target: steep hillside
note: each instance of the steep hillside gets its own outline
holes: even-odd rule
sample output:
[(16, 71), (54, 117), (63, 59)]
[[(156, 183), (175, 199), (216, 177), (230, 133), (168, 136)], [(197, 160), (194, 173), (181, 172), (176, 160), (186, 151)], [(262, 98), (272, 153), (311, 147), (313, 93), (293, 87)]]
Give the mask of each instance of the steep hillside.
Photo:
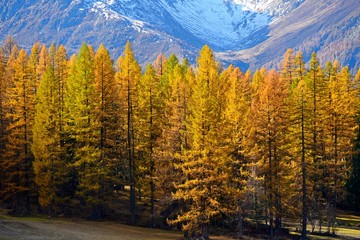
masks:
[(235, 49), (239, 47), (244, 39), (255, 32), (267, 27), (271, 19), (269, 15), (265, 13), (259, 13), (255, 11), (246, 9), (241, 5), (236, 4), (232, 2), (224, 2), (217, 0), (209, 0), (205, 1), (201, 0), (176, 1), (170, 5), (164, 5), (173, 18), (182, 26), (187, 29), (197, 37), (217, 49)]
[(288, 47), (304, 53), (305, 59), (309, 60), (311, 53), (315, 50), (323, 64), (327, 61), (339, 60), (343, 64), (355, 68), (360, 67), (360, 1), (356, 0), (348, 0), (344, 1), (338, 0), (320, 0), (316, 1), (307, 0), (290, 14), (270, 24), (269, 29), (268, 39), (249, 49), (233, 52), (219, 53), (219, 57), (227, 61), (242, 61), (248, 63), (252, 69), (264, 65), (271, 67), (277, 67), (280, 60)]
[[(162, 16), (162, 19), (156, 19), (153, 21), (164, 21), (168, 22), (168, 27), (173, 27), (178, 34), (185, 36), (190, 40), (194, 37), (184, 29), (167, 15), (161, 14), (165, 11), (157, 10), (156, 5), (147, 5), (146, 2), (138, 1), (114, 1), (64, 0), (60, 1), (44, 0), (40, 1), (34, 0), (16, 0), (11, 2), (3, 1), (0, 5), (0, 29), (2, 29), (0, 39), (4, 39), (9, 34), (13, 35), (21, 46), (29, 49), (36, 40), (50, 44), (52, 42), (66, 45), (69, 50), (70, 54), (74, 53), (84, 41), (97, 47), (100, 43), (104, 43), (112, 53), (114, 57), (118, 57), (121, 53), (126, 41), (129, 40), (133, 43), (137, 57), (141, 63), (152, 61), (160, 51), (166, 54), (174, 53), (186, 57), (194, 56), (196, 48), (192, 45), (180, 39), (176, 38), (172, 32), (166, 28), (159, 25), (153, 25), (140, 19), (151, 14), (153, 16)], [(124, 3), (127, 7), (122, 7)]]

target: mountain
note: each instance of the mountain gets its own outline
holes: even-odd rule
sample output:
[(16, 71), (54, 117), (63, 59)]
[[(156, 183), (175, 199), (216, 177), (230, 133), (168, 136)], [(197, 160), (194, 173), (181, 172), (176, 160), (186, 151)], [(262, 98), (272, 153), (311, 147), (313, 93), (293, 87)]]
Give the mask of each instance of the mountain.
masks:
[(326, 61), (338, 60), (344, 65), (348, 65), (355, 70), (360, 67), (360, 1), (356, 0), (348, 0), (344, 1), (338, 0), (315, 0), (317, 1), (306, 0), (296, 9), (289, 14), (270, 23), (267, 38), (265, 41), (260, 42), (254, 47), (237, 51), (220, 52), (217, 56), (227, 62), (240, 61), (248, 63), (252, 69), (260, 66), (273, 67), (277, 67), (283, 55), (289, 47), (297, 51), (302, 51), (305, 59), (309, 60), (312, 52), (316, 51), (320, 60), (324, 65)]
[(96, 47), (103, 42), (115, 58), (120, 55), (127, 40), (131, 40), (137, 59), (143, 64), (153, 61), (160, 52), (167, 54), (174, 53), (181, 58), (189, 58), (193, 63), (201, 45), (208, 44), (217, 52), (217, 56), (226, 64), (232, 63), (253, 69), (262, 65), (275, 66), (288, 47), (303, 51), (306, 57), (314, 50), (319, 51), (319, 57), (331, 60), (336, 57), (344, 64), (358, 66), (358, 54), (360, 1), (355, 0), (198, 0), (56, 0), (0, 0), (0, 41), (11, 33), (22, 47), (29, 49), (36, 40), (47, 43), (65, 44), (70, 53), (75, 53), (84, 40)]
[[(82, 42), (85, 41), (95, 46), (104, 43), (111, 52), (115, 58), (120, 55), (127, 40), (132, 41), (140, 62), (145, 62), (150, 61), (161, 51), (168, 54), (173, 53), (183, 56), (191, 56), (196, 48), (179, 39), (173, 39), (174, 33), (167, 28), (174, 26), (178, 33), (186, 36), (193, 37), (184, 29), (183, 29), (167, 16), (157, 17), (161, 15), (155, 6), (142, 1), (110, 1), (66, 0), (44, 0), (40, 1), (34, 0), (17, 0), (11, 1), (3, 0), (0, 5), (0, 28), (2, 29), (0, 38), (4, 38), (9, 34), (13, 35), (22, 47), (30, 48), (36, 40), (47, 43), (64, 44), (70, 53), (76, 52), (79, 48)], [(151, 14), (156, 22), (165, 21), (164, 18), (168, 18), (168, 25), (164, 26), (159, 25), (154, 26), (138, 19), (144, 19)], [(117, 11), (122, 10), (122, 12), (117, 12), (112, 8), (117, 6)], [(125, 11), (127, 14), (120, 14)]]

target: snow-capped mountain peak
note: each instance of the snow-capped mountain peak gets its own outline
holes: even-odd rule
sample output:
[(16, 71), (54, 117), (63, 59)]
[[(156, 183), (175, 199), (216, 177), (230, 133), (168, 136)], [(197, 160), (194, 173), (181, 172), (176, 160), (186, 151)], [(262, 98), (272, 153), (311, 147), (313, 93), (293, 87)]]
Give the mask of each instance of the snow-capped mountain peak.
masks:
[(233, 47), (237, 45), (252, 33), (268, 25), (270, 20), (269, 16), (265, 13), (254, 12), (246, 9), (242, 5), (230, 1), (214, 0), (190, 0), (176, 1), (169, 5), (166, 0), (162, 0), (163, 5), (173, 18), (185, 28), (190, 30), (194, 35), (215, 46), (224, 48)]
[[(136, 31), (150, 31), (143, 26), (166, 26), (168, 22), (175, 22), (200, 41), (207, 43), (217, 49), (231, 49), (235, 48), (239, 49), (252, 44), (248, 37), (256, 32), (260, 33), (257, 39), (264, 39), (266, 36), (266, 27), (277, 17), (286, 13), (298, 6), (304, 0), (175, 0), (171, 1), (167, 0), (162, 0), (158, 1), (154, 0), (141, 1), (135, 0), (85, 0), (90, 11), (98, 13), (103, 16), (107, 20), (127, 20)], [(177, 37), (186, 41), (188, 41), (187, 37), (181, 31)], [(160, 29), (173, 34), (172, 29)]]
[[(200, 47), (207, 43), (213, 50), (229, 53), (230, 55), (222, 55), (223, 60), (234, 59), (241, 64), (245, 62), (252, 66), (257, 66), (274, 58), (278, 61), (286, 48), (291, 47), (303, 51), (305, 57), (308, 52), (321, 49), (324, 51), (323, 55), (331, 54), (339, 59), (347, 59), (343, 56), (349, 45), (352, 50), (350, 65), (357, 65), (358, 53), (358, 28), (360, 20), (360, 0), (240, 0), (54, 0), (15, 0), (3, 2), (0, 6), (0, 40), (5, 38), (8, 34), (12, 34), (22, 47), (30, 49), (32, 44), (38, 40), (47, 44), (52, 42), (66, 45), (70, 53), (74, 53), (84, 41), (96, 46), (103, 42), (115, 57), (120, 54), (127, 40), (131, 40), (140, 63), (152, 62), (160, 51), (166, 55), (174, 53), (180, 57), (188, 57), (193, 63)], [(331, 43), (336, 45), (330, 49), (338, 49), (335, 51), (329, 51)]]

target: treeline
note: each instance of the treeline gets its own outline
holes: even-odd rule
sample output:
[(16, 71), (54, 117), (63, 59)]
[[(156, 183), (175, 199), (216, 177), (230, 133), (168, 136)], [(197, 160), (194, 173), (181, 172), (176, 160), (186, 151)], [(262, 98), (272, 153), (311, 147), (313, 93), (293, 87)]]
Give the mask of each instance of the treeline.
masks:
[(128, 214), (129, 222), (136, 223), (142, 210), (137, 205), (148, 203), (149, 226), (160, 226), (162, 222), (179, 226), (190, 236), (199, 234), (207, 239), (209, 227), (227, 223), (242, 236), (244, 219), (251, 219), (257, 228), (265, 221), (271, 239), (281, 230), (284, 217), (301, 219), (302, 237), (306, 237), (306, 224), (325, 226), (329, 232), (334, 230), (338, 203), (359, 207), (360, 141), (360, 70), (354, 78), (347, 67), (341, 67), (338, 62), (328, 63), (322, 68), (314, 52), (307, 67), (300, 51), (296, 54), (289, 48), (278, 71), (264, 69), (244, 72), (233, 66), (223, 69), (207, 45), (201, 51), (194, 68), (185, 59), (181, 64), (175, 54), (167, 58), (162, 54), (143, 71), (134, 57), (130, 43), (126, 44), (124, 52), (114, 64), (103, 44), (97, 50), (84, 43), (78, 53), (68, 58), (66, 47), (52, 45), (48, 48), (37, 42), (29, 53), (17, 46), (12, 38), (7, 38), (0, 51), (0, 190), (2, 203), (12, 209), (14, 214), (27, 215), (36, 209), (54, 216), (60, 215), (71, 216), (79, 213), (94, 220), (104, 217), (119, 196), (113, 192), (125, 188), (121, 193), (129, 198), (129, 204), (123, 210)]

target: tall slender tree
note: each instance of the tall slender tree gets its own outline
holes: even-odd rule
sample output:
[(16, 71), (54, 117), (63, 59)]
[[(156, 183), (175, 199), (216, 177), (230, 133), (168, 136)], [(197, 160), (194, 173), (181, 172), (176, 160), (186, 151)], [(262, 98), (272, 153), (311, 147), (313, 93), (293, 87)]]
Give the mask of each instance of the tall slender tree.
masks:
[[(35, 121), (33, 131), (34, 137), (32, 147), (34, 153), (35, 159), (33, 166), (35, 174), (35, 182), (37, 185), (40, 205), (52, 215), (65, 211), (65, 205), (69, 204), (71, 193), (66, 190), (71, 180), (70, 167), (66, 160), (66, 155), (64, 145), (64, 134), (63, 136), (64, 126), (63, 120), (64, 112), (64, 104), (65, 84), (67, 76), (67, 55), (64, 47), (57, 48), (52, 44), (48, 53), (43, 45), (39, 58), (39, 64), (37, 68), (38, 76), (42, 78), (37, 89), (36, 98), (36, 104)], [(45, 67), (47, 71), (42, 72)]]
[(48, 66), (48, 67), (41, 81), (36, 95), (37, 99), (35, 121), (33, 131), (34, 137), (32, 145), (32, 148), (35, 158), (33, 165), (35, 174), (35, 183), (37, 184), (38, 194), (38, 199), (40, 204), (44, 209), (48, 210), (51, 216), (57, 212), (61, 212), (61, 205), (64, 200), (64, 197), (62, 193), (64, 186), (67, 182), (68, 173), (68, 167), (63, 158), (64, 154), (61, 142), (60, 119), (60, 113), (61, 109), (59, 104), (59, 99), (60, 97), (58, 85), (59, 78), (55, 77), (53, 66)]
[[(44, 75), (47, 69), (50, 65), (54, 65), (55, 64), (51, 63), (52, 61), (50, 58), (54, 59), (54, 56), (55, 47), (53, 44), (51, 49), (52, 51), (52, 53), (50, 53), (48, 47), (47, 49), (46, 45), (42, 45), (39, 51), (38, 56), (38, 63), (36, 68), (36, 72), (38, 81), (39, 83), (40, 81)], [(37, 86), (39, 84), (38, 82)], [(53, 56), (51, 56), (52, 54)]]
[(352, 151), (351, 143), (354, 138), (355, 128), (356, 124), (354, 119), (355, 111), (354, 105), (355, 99), (354, 93), (351, 89), (351, 75), (348, 67), (345, 67), (340, 70), (334, 62), (333, 69), (333, 76), (331, 76), (328, 83), (329, 99), (329, 105), (327, 109), (328, 120), (327, 129), (328, 132), (326, 145), (326, 184), (327, 214), (328, 232), (336, 233), (334, 227), (336, 220), (336, 210), (339, 199), (343, 198), (344, 186), (348, 176), (347, 176), (349, 161)]
[(281, 77), (286, 81), (288, 81), (289, 86), (291, 86), (294, 80), (295, 74), (295, 57), (292, 49), (288, 49), (285, 54), (283, 58), (283, 61), (281, 67)]
[(159, 87), (159, 79), (156, 74), (154, 67), (152, 65), (148, 65), (145, 72), (139, 82), (139, 108), (138, 112), (139, 130), (139, 135), (142, 136), (139, 142), (139, 158), (141, 155), (142, 165), (142, 175), (143, 180), (150, 190), (150, 211), (151, 215), (150, 222), (150, 227), (155, 227), (155, 171), (156, 157), (158, 146), (158, 139), (160, 135), (160, 118), (158, 93)]
[(5, 39), (3, 43), (2, 48), (4, 52), (4, 54), (7, 60), (13, 53), (14, 47), (15, 46), (17, 46), (17, 42), (16, 41), (12, 35), (8, 35)]
[[(3, 155), (6, 150), (6, 144), (5, 146), (6, 136), (5, 138), (6, 131), (6, 127), (8, 123), (6, 116), (6, 93), (8, 90), (6, 74), (6, 62), (4, 52), (2, 48), (0, 48), (0, 165), (4, 160)], [(2, 188), (2, 171), (0, 168), (0, 192)]]
[(13, 63), (13, 71), (11, 87), (9, 91), (9, 100), (7, 103), (11, 110), (6, 114), (10, 122), (7, 128), (6, 152), (4, 156), (6, 160), (2, 162), (3, 176), (3, 198), (11, 203), (13, 209), (16, 214), (29, 214), (31, 210), (30, 207), (30, 199), (32, 192), (32, 166), (33, 156), (31, 150), (33, 118), (32, 120), (34, 97), (33, 85), (29, 79), (28, 56), (25, 50), (21, 50)]
[(67, 88), (65, 101), (67, 126), (66, 130), (72, 138), (73, 155), (71, 161), (77, 172), (77, 176), (78, 184), (76, 194), (80, 201), (81, 206), (88, 210), (92, 219), (96, 219), (102, 216), (101, 189), (101, 182), (103, 174), (100, 170), (101, 169), (100, 152), (98, 148), (97, 141), (99, 135), (99, 122), (96, 116), (96, 111), (95, 84), (94, 61), (88, 46), (84, 43), (81, 47), (79, 53), (71, 67), (67, 84)]
[(322, 226), (325, 207), (323, 203), (322, 192), (324, 188), (324, 165), (325, 147), (324, 142), (325, 138), (324, 134), (325, 130), (324, 126), (326, 125), (324, 111), (328, 103), (326, 93), (326, 83), (323, 76), (323, 72), (318, 59), (316, 53), (313, 53), (310, 62), (310, 66), (306, 78), (306, 83), (310, 89), (311, 99), (310, 97), (312, 113), (310, 117), (312, 122), (311, 125), (312, 139), (311, 146), (312, 162), (310, 171), (311, 179), (315, 184), (313, 194), (311, 197), (313, 201), (311, 205), (314, 219), (318, 218), (320, 225), (320, 232)]
[[(293, 206), (295, 214), (301, 214), (301, 239), (307, 239), (307, 227), (309, 210), (308, 212), (308, 193), (311, 189), (308, 171), (310, 163), (311, 149), (310, 150), (311, 129), (308, 127), (311, 126), (310, 118), (312, 111), (310, 104), (310, 90), (305, 81), (305, 71), (304, 62), (300, 51), (294, 59), (295, 74), (293, 83), (291, 87), (291, 94), (289, 98), (290, 121), (291, 121), (290, 129), (292, 137), (291, 141), (293, 145), (291, 153), (295, 166), (293, 174), (294, 177), (295, 187), (301, 191), (294, 191), (295, 197), (293, 200)], [(301, 211), (296, 211), (298, 204), (301, 204), (302, 208)], [(301, 196), (300, 199), (296, 196)], [(299, 178), (296, 176), (302, 176)]]
[(244, 153), (244, 147), (246, 123), (250, 108), (250, 81), (249, 77), (242, 73), (239, 68), (236, 68), (231, 65), (221, 74), (221, 81), (226, 82), (223, 89), (226, 102), (224, 104), (223, 108), (224, 110), (222, 123), (223, 127), (221, 128), (223, 141), (221, 147), (226, 159), (225, 167), (227, 165), (228, 176), (226, 189), (232, 194), (227, 195), (228, 199), (223, 203), (227, 206), (227, 214), (236, 216), (238, 223), (238, 234), (241, 239), (243, 236), (243, 220), (246, 213), (245, 209), (247, 204), (247, 196), (249, 192), (247, 190), (249, 174), (249, 162)]
[(6, 127), (6, 119), (5, 114), (6, 110), (5, 105), (5, 101), (7, 88), (6, 77), (6, 62), (4, 53), (2, 49), (0, 47), (0, 159), (5, 148), (4, 141)]
[(124, 119), (125, 126), (126, 146), (127, 153), (126, 158), (128, 162), (130, 193), (130, 207), (131, 223), (136, 223), (136, 190), (135, 192), (136, 181), (135, 170), (136, 172), (135, 139), (135, 132), (138, 130), (134, 128), (136, 107), (137, 107), (137, 99), (138, 87), (141, 74), (141, 69), (134, 56), (130, 42), (127, 42), (123, 54), (117, 61), (117, 69), (116, 78), (120, 88), (119, 90), (121, 107), (120, 118)]
[(348, 194), (347, 199), (348, 205), (357, 210), (360, 210), (360, 190), (358, 187), (360, 184), (360, 69), (358, 69), (353, 81), (353, 89), (355, 97), (355, 101), (354, 104), (356, 112), (355, 113), (355, 118), (357, 126), (356, 131), (355, 130), (356, 135), (353, 142), (354, 152), (352, 157), (351, 166), (352, 166), (349, 178), (347, 185)]
[(153, 65), (157, 75), (161, 78), (163, 75), (165, 70), (166, 62), (166, 58), (164, 54), (162, 53), (160, 53), (155, 61)]
[(208, 46), (204, 46), (197, 61), (197, 76), (193, 88), (193, 93), (189, 102), (189, 107), (190, 115), (187, 121), (187, 128), (189, 132), (189, 150), (186, 151), (186, 158), (181, 165), (182, 174), (187, 177), (184, 182), (177, 185), (174, 198), (178, 200), (185, 201), (187, 205), (182, 214), (179, 214), (177, 219), (170, 223), (181, 223), (183, 230), (195, 233), (200, 230), (203, 238), (208, 239), (208, 230), (211, 219), (220, 214), (221, 210), (221, 205), (220, 200), (223, 193), (223, 184), (226, 178), (226, 173), (221, 167), (223, 163), (224, 159), (219, 148), (217, 148), (220, 117), (221, 113), (220, 109), (218, 88), (220, 83), (219, 78), (219, 69), (212, 52)]
[(257, 97), (253, 99), (252, 108), (252, 115), (254, 118), (251, 131), (253, 135), (253, 147), (252, 154), (255, 160), (258, 164), (264, 177), (264, 186), (268, 212), (269, 224), (270, 222), (269, 232), (270, 238), (274, 239), (274, 227), (281, 228), (281, 220), (283, 212), (283, 205), (286, 201), (286, 194), (289, 185), (287, 177), (289, 173), (285, 169), (289, 169), (288, 164), (288, 143), (287, 139), (288, 133), (288, 122), (287, 124), (288, 114), (286, 108), (285, 101), (288, 95), (288, 84), (279, 80), (278, 74), (273, 69), (265, 75), (264, 81), (258, 88), (259, 92)]
[(119, 183), (118, 177), (119, 177), (115, 169), (118, 167), (119, 163), (117, 159), (120, 154), (120, 150), (117, 142), (119, 137), (119, 122), (117, 116), (119, 109), (119, 97), (118, 86), (115, 81), (115, 73), (110, 55), (105, 47), (102, 43), (96, 52), (94, 60), (94, 70), (95, 78), (94, 82), (95, 86), (95, 93), (94, 100), (96, 104), (95, 109), (95, 116), (99, 125), (98, 127), (100, 131), (96, 132), (100, 134), (96, 144), (100, 152), (100, 156), (98, 169), (100, 177), (100, 192), (99, 192), (101, 200), (104, 201), (109, 198), (113, 186)]
[[(13, 110), (13, 105), (9, 104), (11, 99), (10, 96), (11, 91), (14, 86), (14, 79), (16, 59), (18, 55), (19, 51), (18, 46), (14, 44), (12, 54), (10, 55), (5, 54), (5, 44), (2, 48), (4, 52), (3, 56), (4, 58), (4, 69), (3, 76), (1, 84), (2, 84), (1, 89), (1, 125), (1, 138), (0, 142), (1, 147), (0, 154), (0, 165), (6, 164), (6, 157), (5, 157), (7, 150), (6, 143), (7, 145), (9, 131), (7, 131), (8, 127), (11, 122), (11, 119), (9, 115)], [(3, 183), (5, 180), (5, 176), (6, 174), (3, 167), (1, 169), (1, 198), (3, 202), (6, 197), (3, 194)]]
[[(66, 85), (68, 77), (69, 71), (69, 64), (67, 52), (64, 46), (62, 45), (61, 45), (56, 49), (55, 56), (51, 58), (51, 61), (53, 61), (54, 74), (57, 79), (58, 77), (58, 92), (59, 96), (58, 101), (58, 105), (60, 109), (59, 114), (59, 130), (62, 135), (64, 135), (64, 129), (65, 123), (64, 121), (65, 107)], [(62, 145), (64, 145), (64, 140), (62, 140)], [(62, 136), (62, 139), (64, 139), (64, 136)], [(52, 52), (51, 50), (50, 53)]]

